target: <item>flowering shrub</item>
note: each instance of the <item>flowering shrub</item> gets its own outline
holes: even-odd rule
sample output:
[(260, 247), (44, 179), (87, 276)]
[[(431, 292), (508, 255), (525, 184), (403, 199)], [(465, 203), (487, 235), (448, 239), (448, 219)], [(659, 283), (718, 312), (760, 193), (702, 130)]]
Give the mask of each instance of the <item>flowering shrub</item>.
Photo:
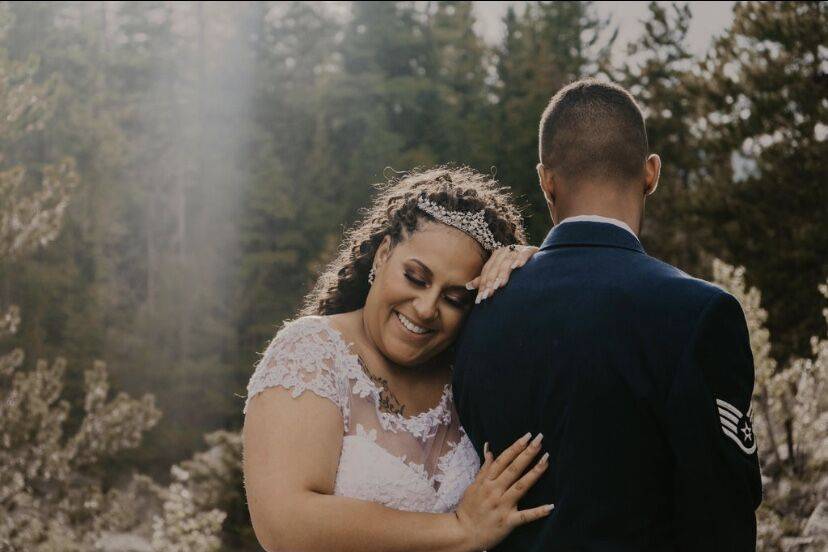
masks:
[(241, 467), (241, 436), (221, 430), (204, 436), (210, 447), (206, 452), (198, 453), (191, 459), (173, 467), (171, 471), (174, 481), (162, 494), (164, 498), (163, 515), (155, 518), (152, 537), (153, 551), (188, 552), (192, 550), (216, 550), (220, 547), (219, 533), (226, 514), (213, 506), (223, 503), (237, 491)]
[(86, 373), (85, 415), (79, 428), (73, 435), (65, 436), (63, 428), (70, 406), (61, 396), (66, 362), (60, 358), (49, 364), (41, 359), (32, 371), (19, 370), (24, 356), (17, 350), (0, 358), (3, 370), (0, 376), (0, 418), (4, 419), (0, 437), (0, 548), (16, 550), (88, 550), (97, 533), (96, 518), (108, 510), (110, 497), (104, 492), (100, 476), (96, 476), (93, 467), (120, 450), (137, 447), (144, 431), (155, 425), (160, 418), (152, 396), (148, 395), (137, 401), (122, 393), (107, 402), (108, 385), (104, 364), (97, 361)]
[[(64, 428), (71, 406), (62, 396), (67, 361), (59, 357), (51, 363), (39, 358), (31, 371), (23, 368), (25, 353), (17, 347), (0, 357), (0, 550), (35, 552), (85, 552), (91, 550), (216, 551), (224, 513), (211, 507), (211, 502), (218, 494), (210, 477), (221, 483), (224, 468), (230, 468), (222, 451), (235, 443), (232, 437), (219, 433), (207, 437), (213, 456), (198, 457), (172, 469), (176, 480), (166, 489), (138, 474), (123, 488), (105, 489), (102, 474), (106, 472), (104, 462), (118, 452), (138, 447), (145, 432), (157, 424), (161, 417), (152, 394), (135, 400), (123, 392), (110, 399), (107, 370), (103, 362), (96, 362), (86, 371), (82, 423), (68, 436)], [(8, 165), (0, 154), (0, 261), (14, 260), (52, 242), (58, 236), (76, 179), (71, 159), (41, 168), (38, 186), (27, 186), (28, 171), (22, 164)], [(0, 51), (0, 135), (8, 139), (40, 129), (50, 107), (48, 86), (33, 84), (34, 66), (9, 62)], [(14, 305), (0, 306), (0, 341), (16, 333), (21, 321), (20, 309)], [(186, 469), (198, 474), (189, 483)], [(211, 464), (205, 460), (215, 457), (222, 460)], [(235, 453), (240, 458), (240, 442)]]
[[(104, 362), (96, 362), (85, 373), (84, 415), (77, 431), (67, 436), (64, 429), (71, 405), (61, 399), (67, 362), (61, 357), (50, 364), (40, 358), (33, 370), (23, 370), (24, 352), (18, 348), (0, 356), (0, 494), (0, 550), (56, 552), (99, 550), (144, 550), (148, 552), (213, 551), (220, 547), (219, 534), (225, 514), (212, 507), (223, 495), (224, 484), (235, 478), (242, 450), (239, 437), (221, 431), (206, 436), (212, 449), (172, 468), (174, 482), (164, 489), (147, 477), (136, 475), (126, 487), (106, 490), (103, 485), (102, 464), (118, 452), (138, 447), (143, 434), (159, 422), (161, 415), (149, 393), (137, 401), (123, 392), (110, 399), (108, 377)], [(60, 224), (64, 203), (50, 209), (31, 196), (26, 200), (38, 204), (27, 211), (40, 220), (17, 226), (29, 236), (39, 236), (23, 242), (12, 231), (0, 236), (0, 251), (8, 254), (21, 252), (20, 243), (32, 248), (47, 243), (58, 234), (54, 228), (45, 231), (41, 226)], [(16, 333), (21, 316), (18, 308), (12, 304), (0, 318), (0, 340)], [(21, 221), (7, 214), (17, 204), (4, 203), (0, 219)]]
[[(754, 422), (763, 474), (764, 500), (758, 512), (758, 549), (764, 551), (789, 551), (825, 549), (828, 544), (828, 333), (823, 337), (811, 337), (812, 357), (794, 359), (780, 370), (771, 355), (770, 335), (766, 327), (767, 313), (761, 306), (761, 293), (755, 288), (746, 289), (744, 267), (737, 268), (717, 260), (713, 262), (714, 281), (734, 295), (741, 302), (746, 317), (755, 364), (755, 383), (753, 401)], [(828, 300), (828, 280), (817, 289)], [(828, 329), (828, 307), (823, 311)]]

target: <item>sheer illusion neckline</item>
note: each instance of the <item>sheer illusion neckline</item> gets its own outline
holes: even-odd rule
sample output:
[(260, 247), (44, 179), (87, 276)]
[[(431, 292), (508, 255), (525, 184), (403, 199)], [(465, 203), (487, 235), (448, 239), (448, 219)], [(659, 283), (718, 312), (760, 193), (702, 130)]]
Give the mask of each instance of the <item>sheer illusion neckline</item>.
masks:
[(383, 390), (367, 375), (360, 364), (361, 357), (353, 351), (353, 343), (346, 340), (343, 334), (331, 324), (329, 317), (321, 315), (313, 316), (318, 319), (328, 331), (333, 341), (339, 349), (341, 358), (347, 362), (348, 375), (357, 380), (359, 389), (372, 395), (378, 413), (384, 420), (395, 420), (411, 433), (420, 434), (424, 425), (430, 429), (443, 423), (447, 425), (452, 417), (449, 405), (452, 399), (452, 392), (450, 382), (444, 385), (440, 400), (432, 407), (417, 414), (409, 416), (380, 409), (380, 395)]

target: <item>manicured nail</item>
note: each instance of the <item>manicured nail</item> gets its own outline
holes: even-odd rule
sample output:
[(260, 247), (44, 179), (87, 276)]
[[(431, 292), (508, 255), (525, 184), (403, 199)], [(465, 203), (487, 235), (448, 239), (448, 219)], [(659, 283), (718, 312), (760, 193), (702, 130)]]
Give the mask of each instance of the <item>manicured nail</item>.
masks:
[(547, 513), (552, 511), (555, 507), (555, 505), (553, 504), (547, 504), (545, 506)]
[(527, 432), (520, 440), (520, 442), (522, 445), (526, 445), (531, 437), (531, 432)]
[(494, 288), (497, 289), (503, 286), (503, 283), (502, 279), (498, 279), (495, 283)]
[(479, 304), (481, 300), (481, 295), (479, 292), (475, 299), (475, 304)]
[(489, 446), (488, 442), (485, 442), (484, 445), (483, 449), (484, 453), (484, 459), (488, 452), (488, 446)]
[(467, 290), (471, 290), (475, 289), (471, 282), (467, 282), (465, 285), (465, 287)]
[(490, 290), (490, 288), (486, 288), (481, 298), (481, 300), (484, 300), (488, 298)]
[(532, 446), (535, 447), (539, 446), (543, 438), (543, 434), (539, 433), (533, 440), (532, 442)]
[(540, 465), (545, 465), (548, 460), (549, 454), (547, 451), (541, 458), (539, 462)]

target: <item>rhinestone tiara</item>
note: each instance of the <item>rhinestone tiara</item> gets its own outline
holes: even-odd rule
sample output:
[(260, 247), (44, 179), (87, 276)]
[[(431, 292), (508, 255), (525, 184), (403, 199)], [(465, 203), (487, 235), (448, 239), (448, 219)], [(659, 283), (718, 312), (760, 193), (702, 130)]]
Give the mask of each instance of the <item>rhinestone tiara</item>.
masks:
[(485, 221), (483, 208), (476, 212), (452, 211), (421, 196), (418, 201), (417, 207), (439, 221), (462, 231), (477, 241), (488, 252), (503, 246), (494, 237)]

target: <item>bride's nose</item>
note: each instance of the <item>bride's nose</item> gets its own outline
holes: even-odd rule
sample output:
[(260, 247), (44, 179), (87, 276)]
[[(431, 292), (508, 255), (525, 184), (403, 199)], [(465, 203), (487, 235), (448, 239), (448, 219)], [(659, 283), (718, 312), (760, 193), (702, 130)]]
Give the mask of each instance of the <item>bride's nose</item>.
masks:
[(438, 310), (439, 294), (435, 293), (424, 293), (414, 298), (413, 303), (413, 307), (418, 317), (424, 322), (432, 322), (438, 315)]

